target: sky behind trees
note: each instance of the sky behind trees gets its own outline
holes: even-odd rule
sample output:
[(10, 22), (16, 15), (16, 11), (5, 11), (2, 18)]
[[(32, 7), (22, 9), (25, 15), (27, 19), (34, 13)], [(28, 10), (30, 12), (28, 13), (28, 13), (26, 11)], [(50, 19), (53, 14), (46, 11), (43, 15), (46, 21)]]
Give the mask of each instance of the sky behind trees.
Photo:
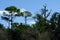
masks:
[[(39, 11), (42, 7), (43, 9), (43, 6), (46, 2), (47, 6), (47, 10), (48, 8), (49, 10), (52, 9), (52, 12), (56, 12), (54, 11), (60, 12), (60, 0), (0, 0), (0, 11), (4, 11), (5, 8), (9, 6), (16, 6), (17, 8), (24, 9), (30, 11), (34, 16), (38, 10)], [(0, 22), (1, 24), (1, 19)], [(2, 22), (4, 22), (3, 20)], [(33, 22), (32, 20), (31, 22)], [(18, 20), (19, 20), (19, 19), (18, 18)], [(23, 19), (22, 18), (22, 20), (23, 20)], [(30, 20), (29, 19), (29, 21), (30, 21)]]

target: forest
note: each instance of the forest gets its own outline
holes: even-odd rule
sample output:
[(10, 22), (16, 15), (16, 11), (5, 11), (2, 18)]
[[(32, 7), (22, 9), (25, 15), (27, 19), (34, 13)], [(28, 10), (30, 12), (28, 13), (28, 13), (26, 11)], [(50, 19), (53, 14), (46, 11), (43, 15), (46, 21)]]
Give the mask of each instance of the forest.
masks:
[[(60, 12), (54, 12), (51, 16), (52, 11), (47, 9), (47, 7), (45, 4), (42, 9), (41, 7), (41, 11), (36, 13), (36, 15), (32, 16), (32, 13), (28, 11), (21, 12), (20, 9), (15, 6), (9, 6), (4, 9), (10, 14), (6, 14), (6, 12), (3, 12), (3, 16), (1, 16), (1, 19), (6, 21), (8, 24), (8, 28), (4, 28), (6, 27), (4, 25), (0, 23), (0, 40), (60, 40)], [(20, 23), (14, 22), (15, 17), (24, 17), (24, 19), (25, 23)], [(27, 20), (28, 17), (32, 17), (33, 20), (35, 20), (35, 24), (29, 25), (27, 24), (28, 18)], [(19, 21), (18, 19), (17, 21)], [(52, 17), (49, 17), (50, 16)], [(21, 20), (21, 19), (20, 18), (20, 20)], [(31, 21), (32, 21), (32, 20), (31, 19)]]

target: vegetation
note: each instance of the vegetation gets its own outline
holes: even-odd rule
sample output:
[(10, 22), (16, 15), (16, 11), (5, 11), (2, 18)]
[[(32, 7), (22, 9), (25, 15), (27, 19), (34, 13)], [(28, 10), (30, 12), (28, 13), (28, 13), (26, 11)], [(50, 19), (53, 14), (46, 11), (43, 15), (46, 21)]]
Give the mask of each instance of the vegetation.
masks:
[[(60, 13), (58, 12), (54, 12), (49, 21), (48, 19), (49, 15), (50, 17), (51, 11), (48, 12), (48, 10), (46, 6), (42, 6), (45, 7), (41, 9), (41, 13), (37, 13), (36, 15), (32, 17), (35, 21), (37, 23), (33, 24), (31, 25), (33, 26), (28, 25), (27, 23), (27, 19), (29, 16), (30, 18), (32, 14), (30, 14), (32, 13), (28, 11), (20, 12), (20, 8), (19, 10), (18, 8), (14, 6), (9, 6), (11, 7), (6, 7), (5, 9), (8, 13), (9, 11), (9, 15), (4, 12), (3, 11), (3, 16), (1, 18), (9, 23), (9, 27), (7, 28), (5, 28), (3, 24), (0, 24), (0, 40), (59, 40), (60, 38)], [(14, 20), (17, 15), (18, 17), (22, 16), (25, 18), (24, 22), (25, 20), (25, 24), (21, 23), (18, 23), (14, 22)], [(16, 13), (16, 14), (15, 15), (15, 13)]]

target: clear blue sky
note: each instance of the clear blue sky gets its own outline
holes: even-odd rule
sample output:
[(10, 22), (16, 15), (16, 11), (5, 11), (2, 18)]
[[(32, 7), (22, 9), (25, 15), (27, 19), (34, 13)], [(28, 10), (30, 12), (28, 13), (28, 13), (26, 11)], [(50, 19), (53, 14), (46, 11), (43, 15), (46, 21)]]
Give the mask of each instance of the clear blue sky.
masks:
[[(47, 6), (47, 7), (50, 11), (51, 8), (53, 13), (54, 12), (56, 11), (60, 12), (60, 0), (0, 0), (0, 11), (3, 11), (6, 7), (11, 6), (16, 6), (16, 7), (21, 9), (22, 8), (23, 8), (31, 12), (32, 12), (33, 15), (42, 8), (43, 8), (43, 6), (46, 2)], [(1, 24), (1, 20), (0, 22)]]

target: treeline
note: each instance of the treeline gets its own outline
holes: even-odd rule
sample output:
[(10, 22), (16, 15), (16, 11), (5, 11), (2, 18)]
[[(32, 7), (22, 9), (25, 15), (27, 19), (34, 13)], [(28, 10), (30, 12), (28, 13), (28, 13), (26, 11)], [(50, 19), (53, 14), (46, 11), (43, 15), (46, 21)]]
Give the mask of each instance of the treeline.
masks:
[[(27, 19), (29, 16), (30, 18), (32, 14), (30, 13), (32, 12), (27, 11), (21, 12), (20, 9), (19, 9), (14, 6), (11, 6), (4, 9), (8, 12), (10, 13), (8, 14), (5, 13), (7, 12), (3, 12), (3, 16), (1, 16), (1, 19), (6, 21), (9, 25), (8, 28), (6, 28), (2, 25), (4, 24), (0, 24), (0, 40), (60, 40), (60, 13), (58, 12), (54, 12), (53, 15), (50, 15), (52, 12), (47, 9), (46, 6), (42, 6), (44, 7), (42, 8), (40, 13), (37, 13), (34, 17), (33, 15), (32, 19), (35, 20), (35, 24), (31, 24), (33, 25), (31, 26), (27, 24)], [(25, 18), (25, 24), (22, 23), (18, 23), (14, 22), (15, 17), (21, 17), (21, 16)], [(48, 17), (51, 16), (51, 17), (49, 20)], [(19, 21), (18, 19), (17, 21)], [(21, 20), (21, 19), (20, 18), (20, 20)], [(32, 21), (32, 20), (31, 19), (31, 21)]]

